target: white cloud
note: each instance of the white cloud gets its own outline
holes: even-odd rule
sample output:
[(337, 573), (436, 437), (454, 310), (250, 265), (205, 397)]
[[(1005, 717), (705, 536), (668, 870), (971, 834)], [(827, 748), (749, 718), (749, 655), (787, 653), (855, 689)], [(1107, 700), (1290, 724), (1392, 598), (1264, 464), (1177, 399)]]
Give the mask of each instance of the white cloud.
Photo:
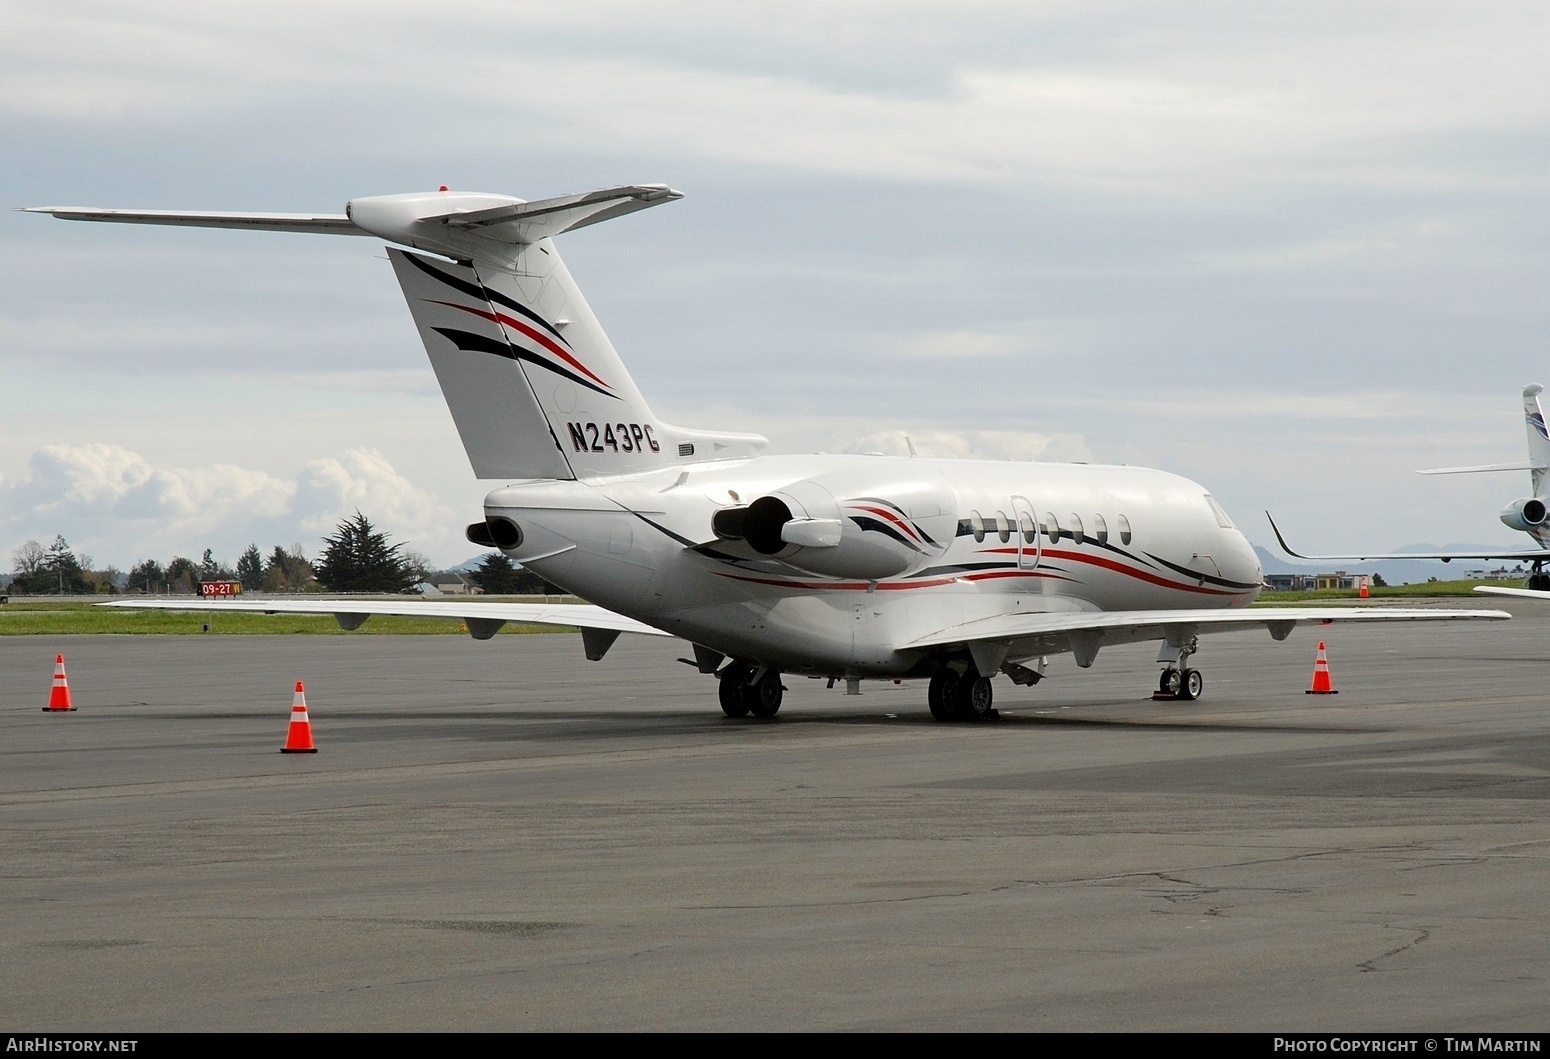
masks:
[(122, 568), (147, 556), (165, 561), (174, 554), (198, 556), (207, 547), (229, 562), (249, 543), (287, 545), (299, 541), (315, 552), (320, 537), (358, 509), (394, 538), (444, 561), (460, 561), (467, 546), (457, 547), (461, 526), (450, 507), (402, 477), (378, 451), (364, 448), (309, 462), (296, 480), (224, 463), (198, 467), (155, 467), (140, 454), (112, 444), (46, 445), (33, 453), (24, 475), (12, 481), (0, 480), (0, 531), (9, 542), (4, 551), (29, 538), (45, 542), (61, 534), (77, 549)]

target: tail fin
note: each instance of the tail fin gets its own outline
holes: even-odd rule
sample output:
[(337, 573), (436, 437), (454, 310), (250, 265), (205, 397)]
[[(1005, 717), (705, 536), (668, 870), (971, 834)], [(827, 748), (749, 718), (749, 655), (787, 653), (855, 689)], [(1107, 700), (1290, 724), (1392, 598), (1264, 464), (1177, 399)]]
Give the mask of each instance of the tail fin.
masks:
[(1541, 498), (1546, 497), (1545, 480), (1550, 471), (1550, 432), (1540, 405), (1539, 396), (1544, 388), (1534, 383), (1523, 390), (1523, 402), (1526, 426), (1530, 470), (1534, 497)]
[(664, 425), (651, 413), (553, 246), (552, 236), (683, 197), (664, 185), (632, 185), (531, 202), (501, 195), (439, 191), (352, 199), (343, 215), (150, 211), (68, 207), (32, 207), (61, 219), (345, 235), (373, 235), (393, 243), (444, 256), (448, 261), (389, 247), (392, 262), (476, 475), (481, 478), (571, 478), (633, 473), (681, 463), (758, 454), (768, 442), (758, 435), (693, 431)]
[[(463, 265), (390, 247), (389, 255), (478, 478), (586, 478), (648, 471), (682, 463), (755, 454), (767, 443), (760, 436), (689, 431), (663, 424), (651, 411), (547, 235), (530, 242), (504, 241), (496, 254), (484, 241)], [(562, 211), (544, 212), (544, 203), (523, 203), (525, 216), (553, 217)], [(484, 211), (495, 221), (509, 224), (502, 209)], [(572, 211), (574, 196), (553, 201)], [(438, 239), (456, 238), (456, 232), (445, 232)]]

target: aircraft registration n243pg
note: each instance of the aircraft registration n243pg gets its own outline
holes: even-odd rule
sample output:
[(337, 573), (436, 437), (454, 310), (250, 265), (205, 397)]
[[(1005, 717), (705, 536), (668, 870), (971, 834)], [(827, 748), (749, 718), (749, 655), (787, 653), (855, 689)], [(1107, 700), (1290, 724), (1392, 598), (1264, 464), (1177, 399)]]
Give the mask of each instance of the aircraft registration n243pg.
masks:
[(1029, 686), (1042, 679), (1049, 655), (1069, 651), (1085, 669), (1107, 644), (1161, 640), (1159, 689), (1193, 701), (1204, 685), (1194, 660), (1200, 634), (1260, 627), (1281, 641), (1300, 623), (1508, 618), (1506, 612), (1381, 607), (1248, 609), (1263, 584), (1256, 553), (1205, 487), (1171, 473), (1136, 467), (840, 455), (766, 455), (762, 436), (677, 428), (653, 415), (559, 256), (552, 239), (565, 232), (683, 197), (664, 185), (636, 185), (538, 201), (493, 194), (440, 191), (353, 199), (341, 215), (135, 211), (71, 207), (34, 208), (62, 219), (378, 237), (393, 245), (387, 250), (475, 474), (506, 483), (489, 493), (467, 539), (501, 551), (589, 604), (332, 600), (121, 601), (123, 606), (334, 614), (349, 629), (378, 614), (443, 616), (463, 620), (475, 638), (488, 639), (507, 621), (580, 627), (587, 657), (600, 660), (621, 632), (674, 636), (689, 641), (698, 671), (718, 678), (720, 707), (730, 716), (771, 717), (780, 708), (786, 675), (827, 678), (854, 693), (867, 679), (929, 679), (929, 710), (944, 722), (991, 715), (994, 677)]

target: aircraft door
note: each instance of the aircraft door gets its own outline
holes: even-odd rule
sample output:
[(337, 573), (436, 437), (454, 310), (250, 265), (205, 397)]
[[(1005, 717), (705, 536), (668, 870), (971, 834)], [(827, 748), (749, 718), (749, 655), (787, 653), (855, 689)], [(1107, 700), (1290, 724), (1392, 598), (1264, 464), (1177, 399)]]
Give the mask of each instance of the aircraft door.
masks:
[(1019, 569), (1033, 569), (1038, 566), (1041, 556), (1041, 542), (1037, 518), (1031, 503), (1025, 496), (1012, 496), (1011, 501), (1017, 546), (1018, 564)]

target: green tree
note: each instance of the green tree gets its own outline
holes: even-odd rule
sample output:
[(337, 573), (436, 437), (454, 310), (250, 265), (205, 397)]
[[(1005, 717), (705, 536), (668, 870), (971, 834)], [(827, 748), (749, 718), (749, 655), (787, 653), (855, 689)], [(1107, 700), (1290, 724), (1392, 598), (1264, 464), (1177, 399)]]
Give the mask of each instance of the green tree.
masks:
[(486, 594), (510, 595), (523, 594), (546, 594), (551, 586), (536, 574), (519, 566), (503, 553), (496, 552), (486, 557), (476, 569), (469, 574), (470, 580)]
[(166, 574), (160, 563), (153, 559), (148, 559), (130, 568), (126, 588), (128, 592), (155, 593), (163, 591), (167, 583)]
[(256, 591), (262, 588), (264, 579), (264, 562), (255, 542), (239, 556), (236, 566), (236, 575), (245, 591)]
[(75, 555), (62, 535), (57, 535), (55, 541), (49, 548), (43, 561), (43, 567), (54, 590), (61, 594), (86, 594), (94, 591), (95, 586), (88, 584), (81, 562)]
[(279, 592), (305, 589), (315, 574), (312, 565), (306, 561), (300, 545), (296, 544), (287, 550), (276, 544), (265, 565), (262, 587), (266, 592)]
[(199, 567), (191, 560), (184, 557), (174, 557), (166, 567), (165, 574), (169, 592), (187, 594), (197, 592), (199, 577)]
[(324, 547), (316, 568), (319, 581), (328, 590), (342, 592), (404, 592), (419, 580), (420, 573), (402, 554), (403, 543), (389, 545), (386, 534), (376, 531), (368, 519), (358, 511), (354, 516), (343, 520), (337, 527), (334, 536), (324, 537)]

